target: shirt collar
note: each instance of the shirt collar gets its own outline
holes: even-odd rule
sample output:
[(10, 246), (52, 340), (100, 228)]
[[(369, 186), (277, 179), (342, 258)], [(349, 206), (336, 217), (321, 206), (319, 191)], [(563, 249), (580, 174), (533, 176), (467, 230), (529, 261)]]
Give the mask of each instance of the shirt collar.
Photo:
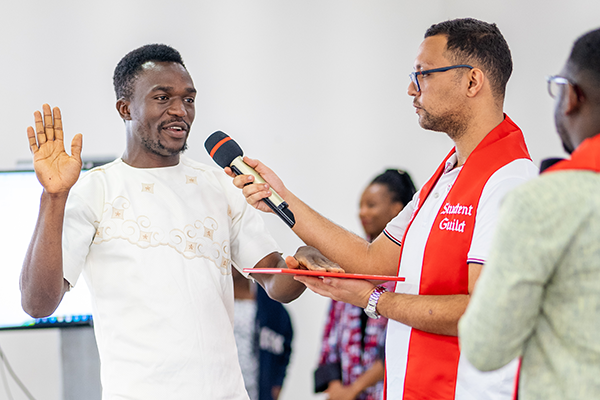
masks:
[(448, 159), (445, 164), (444, 170), (444, 174), (448, 173), (449, 172), (454, 168), (458, 161), (456, 153), (454, 153)]

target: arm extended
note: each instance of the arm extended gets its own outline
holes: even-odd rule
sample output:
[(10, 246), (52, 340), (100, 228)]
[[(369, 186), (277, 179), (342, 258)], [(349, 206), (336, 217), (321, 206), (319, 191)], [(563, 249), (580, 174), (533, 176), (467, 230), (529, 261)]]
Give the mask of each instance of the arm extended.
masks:
[[(453, 336), (458, 336), (458, 321), (465, 311), (470, 299), (470, 295), (416, 295), (386, 292), (382, 294), (377, 305), (377, 312), (384, 317), (394, 320), (423, 331), (438, 334)], [(317, 293), (330, 298), (352, 304), (363, 308), (367, 306), (368, 300), (375, 287), (373, 283), (362, 280), (335, 278), (316, 278), (296, 275), (295, 279), (305, 284), (308, 288)], [(482, 266), (478, 264), (469, 264), (469, 294), (472, 291), (481, 271)]]
[[(352, 273), (367, 273), (383, 275), (391, 275), (396, 274), (399, 255), (399, 247), (384, 236), (379, 237), (371, 243), (335, 224), (312, 209), (287, 189), (276, 174), (259, 161), (244, 157), (244, 161), (258, 172), (269, 184), (251, 184), (254, 180), (253, 175), (241, 175), (234, 177), (234, 185), (242, 190), (249, 204), (263, 212), (272, 212), (261, 200), (271, 194), (270, 187), (274, 188), (288, 204), (290, 209), (296, 217), (296, 223), (292, 229), (307, 245), (318, 248), (323, 255), (342, 266), (345, 271)], [(230, 176), (234, 176), (230, 169), (224, 169)]]
[(68, 193), (77, 180), (81, 169), (81, 158), (82, 136), (79, 134), (74, 137), (71, 145), (72, 157), (64, 151), (62, 124), (60, 110), (56, 107), (52, 112), (46, 103), (43, 107), (43, 116), (38, 110), (34, 114), (36, 130), (29, 126), (27, 134), (34, 161), (34, 167), (37, 176), (44, 189), (41, 199), (40, 210), (36, 227), (26, 254), (20, 277), (20, 285), (23, 309), (34, 318), (49, 316), (59, 305), (65, 292), (69, 290), (69, 283), (63, 278), (62, 261), (62, 235), (64, 211)]

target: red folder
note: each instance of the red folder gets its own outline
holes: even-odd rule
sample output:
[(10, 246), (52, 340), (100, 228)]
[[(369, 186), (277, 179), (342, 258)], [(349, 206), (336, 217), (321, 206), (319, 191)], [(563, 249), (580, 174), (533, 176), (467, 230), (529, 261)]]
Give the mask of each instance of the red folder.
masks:
[(285, 274), (300, 275), (320, 277), (325, 277), (345, 278), (358, 279), (382, 281), (405, 281), (404, 277), (391, 276), (344, 273), (321, 271), (317, 271), (301, 269), (275, 268), (244, 268), (242, 272), (253, 274), (257, 273), (270, 274)]

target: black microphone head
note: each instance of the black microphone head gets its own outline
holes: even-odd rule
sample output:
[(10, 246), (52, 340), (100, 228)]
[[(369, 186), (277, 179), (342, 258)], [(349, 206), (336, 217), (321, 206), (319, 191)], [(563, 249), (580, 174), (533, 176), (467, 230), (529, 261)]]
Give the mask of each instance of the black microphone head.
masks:
[(216, 131), (207, 138), (204, 145), (209, 154), (217, 164), (223, 168), (229, 166), (233, 160), (239, 156), (243, 156), (243, 152), (239, 145), (235, 141), (222, 131)]

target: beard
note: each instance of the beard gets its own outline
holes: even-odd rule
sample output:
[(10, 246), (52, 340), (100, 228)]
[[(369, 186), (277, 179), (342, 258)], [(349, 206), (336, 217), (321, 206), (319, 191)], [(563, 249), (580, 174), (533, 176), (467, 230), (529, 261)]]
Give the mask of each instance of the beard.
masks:
[(165, 146), (161, 143), (160, 139), (152, 140), (148, 138), (142, 138), (142, 145), (148, 149), (152, 153), (160, 156), (167, 157), (173, 156), (184, 153), (188, 148), (187, 139), (180, 148), (169, 148)]
[[(141, 141), (142, 144), (149, 152), (159, 156), (168, 157), (175, 156), (184, 152), (188, 149), (186, 136), (184, 143), (178, 148), (167, 147), (161, 142), (160, 135), (164, 127), (172, 122), (181, 121), (181, 119), (173, 119), (171, 120), (162, 122), (156, 129), (158, 134), (154, 137), (148, 133), (152, 130), (150, 126), (146, 126), (145, 132), (142, 136)], [(187, 127), (188, 136), (190, 129), (190, 124), (184, 121), (182, 121)]]
[(468, 117), (463, 113), (457, 112), (456, 110), (447, 112), (440, 115), (435, 115), (422, 108), (421, 109), (421, 114), (419, 120), (419, 124), (423, 129), (446, 133), (452, 140), (456, 140), (463, 136), (467, 129), (467, 123)]

